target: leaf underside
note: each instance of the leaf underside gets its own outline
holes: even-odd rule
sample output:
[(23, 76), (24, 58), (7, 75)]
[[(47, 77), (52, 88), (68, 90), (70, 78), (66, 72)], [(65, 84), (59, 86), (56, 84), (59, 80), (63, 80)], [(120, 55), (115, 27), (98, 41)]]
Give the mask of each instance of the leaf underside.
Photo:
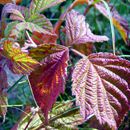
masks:
[(76, 101), (77, 105), (80, 105), (80, 111), (82, 116), (86, 119), (89, 115), (94, 114), (101, 125), (107, 125), (115, 130), (119, 125), (123, 119), (126, 113), (128, 112), (130, 103), (130, 62), (113, 55), (114, 54), (106, 53), (99, 53), (97, 54), (92, 54), (87, 57), (89, 58), (84, 58), (82, 59), (77, 63), (72, 76), (73, 83), (72, 88), (73, 95), (75, 95), (77, 100)]

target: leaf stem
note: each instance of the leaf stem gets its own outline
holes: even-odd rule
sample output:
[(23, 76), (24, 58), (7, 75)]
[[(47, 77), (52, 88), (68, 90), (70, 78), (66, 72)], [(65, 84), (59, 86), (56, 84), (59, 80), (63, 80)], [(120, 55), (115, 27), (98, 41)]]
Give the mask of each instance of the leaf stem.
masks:
[(25, 78), (25, 75), (22, 76), (22, 77), (13, 84), (14, 85), (10, 87), (7, 91), (8, 94), (11, 90), (12, 92), (12, 88), (13, 90), (19, 82), (24, 78)]
[(74, 49), (71, 49), (71, 51), (80, 56), (83, 58), (87, 58), (87, 56)]
[(85, 10), (84, 15), (85, 17), (86, 15), (93, 6), (92, 4), (90, 5), (88, 5)]
[(119, 55), (119, 57), (123, 57), (130, 58), (130, 55)]
[(64, 112), (56, 116), (49, 120), (50, 123), (58, 119), (59, 118), (60, 118), (72, 112), (72, 111), (76, 111), (80, 108), (79, 107), (80, 106), (75, 107)]
[(36, 107), (40, 108), (39, 107), (35, 98), (33, 92), (30, 82), (28, 76), (27, 77), (28, 81), (31, 93), (36, 106)]
[(62, 13), (59, 19), (55, 25), (54, 27), (54, 31), (58, 36), (59, 34), (59, 29), (65, 18), (68, 12), (70, 11), (76, 6), (76, 2), (74, 1), (66, 10), (63, 14)]

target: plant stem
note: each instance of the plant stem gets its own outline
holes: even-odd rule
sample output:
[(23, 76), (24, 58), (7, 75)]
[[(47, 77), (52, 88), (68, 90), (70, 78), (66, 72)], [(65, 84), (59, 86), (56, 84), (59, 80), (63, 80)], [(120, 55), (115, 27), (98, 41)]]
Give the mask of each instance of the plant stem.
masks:
[(56, 116), (49, 120), (51, 121), (49, 121), (50, 123), (58, 119), (59, 118), (60, 118), (72, 112), (72, 111), (76, 111), (80, 108), (79, 107), (78, 105), (77, 107), (75, 107), (64, 112)]
[(84, 15), (85, 17), (86, 15), (93, 6), (92, 4), (90, 5), (88, 5), (85, 10)]
[(71, 51), (80, 56), (83, 58), (87, 58), (87, 56), (74, 49), (71, 49)]
[(27, 77), (28, 81), (31, 93), (36, 106), (37, 107), (39, 107), (34, 96), (33, 91), (31, 87), (30, 81), (29, 80), (27, 75)]
[(68, 12), (72, 10), (76, 5), (76, 4), (75, 0), (67, 9), (60, 17), (58, 21), (55, 25), (54, 28), (54, 32), (58, 35), (59, 35), (59, 31), (60, 27), (64, 20)]
[(130, 58), (130, 55), (119, 55), (119, 57), (123, 57)]
[(12, 92), (12, 88), (13, 90), (19, 82), (24, 78), (26, 77), (24, 76), (23, 75), (20, 79), (15, 82), (13, 86), (11, 86), (7, 91), (8, 94), (11, 90)]
[(113, 23), (112, 17), (109, 6), (108, 5), (106, 1), (105, 0), (101, 0), (106, 8), (108, 13), (108, 17), (110, 22), (111, 31), (112, 35), (112, 40), (113, 48), (113, 52), (114, 56), (116, 53), (115, 49), (116, 51), (115, 42), (115, 35)]
[(29, 125), (33, 119), (35, 115), (36, 114), (32, 115), (32, 118), (31, 116), (27, 124), (24, 129), (24, 130), (28, 130), (27, 129)]

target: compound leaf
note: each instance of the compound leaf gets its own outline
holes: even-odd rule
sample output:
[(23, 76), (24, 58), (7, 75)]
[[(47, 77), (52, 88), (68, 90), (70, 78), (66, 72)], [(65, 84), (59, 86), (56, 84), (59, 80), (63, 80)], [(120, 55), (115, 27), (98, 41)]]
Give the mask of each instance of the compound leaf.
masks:
[(80, 111), (82, 116), (86, 119), (89, 115), (94, 114), (101, 125), (104, 125), (104, 129), (106, 124), (110, 127), (108, 128), (114, 128), (112, 129), (116, 130), (119, 125), (127, 112), (128, 112), (130, 103), (130, 62), (129, 62), (110, 53), (100, 53), (96, 54), (92, 54), (87, 57), (89, 58), (84, 58), (79, 61), (76, 66), (72, 75), (73, 85), (72, 91), (74, 95), (76, 95), (77, 101), (76, 99), (77, 105), (80, 105)]

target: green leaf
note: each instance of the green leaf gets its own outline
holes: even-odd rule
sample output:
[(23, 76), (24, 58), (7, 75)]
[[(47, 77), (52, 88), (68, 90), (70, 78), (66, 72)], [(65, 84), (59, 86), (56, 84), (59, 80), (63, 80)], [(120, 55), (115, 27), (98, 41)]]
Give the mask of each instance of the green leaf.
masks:
[(30, 7), (31, 13), (32, 14), (40, 13), (41, 12), (46, 9), (56, 5), (66, 0), (32, 0)]
[(47, 29), (45, 30), (52, 31), (53, 29), (53, 27), (50, 21), (49, 22), (49, 18), (48, 20), (44, 15), (40, 14), (34, 14), (36, 15), (31, 15), (29, 19), (26, 20), (29, 22), (31, 22), (37, 25), (42, 28)]
[(30, 32), (34, 32), (35, 31), (40, 33), (49, 34), (47, 35), (51, 34), (50, 35), (52, 34), (39, 26), (33, 23), (29, 22), (22, 22), (17, 24), (16, 23), (16, 27), (15, 25), (11, 31), (10, 36), (11, 37), (12, 37), (16, 39), (20, 37), (20, 32), (25, 30), (29, 30)]
[(7, 39), (8, 38), (12, 30), (19, 22), (17, 21), (13, 22), (12, 22), (8, 24), (4, 31), (4, 35)]

